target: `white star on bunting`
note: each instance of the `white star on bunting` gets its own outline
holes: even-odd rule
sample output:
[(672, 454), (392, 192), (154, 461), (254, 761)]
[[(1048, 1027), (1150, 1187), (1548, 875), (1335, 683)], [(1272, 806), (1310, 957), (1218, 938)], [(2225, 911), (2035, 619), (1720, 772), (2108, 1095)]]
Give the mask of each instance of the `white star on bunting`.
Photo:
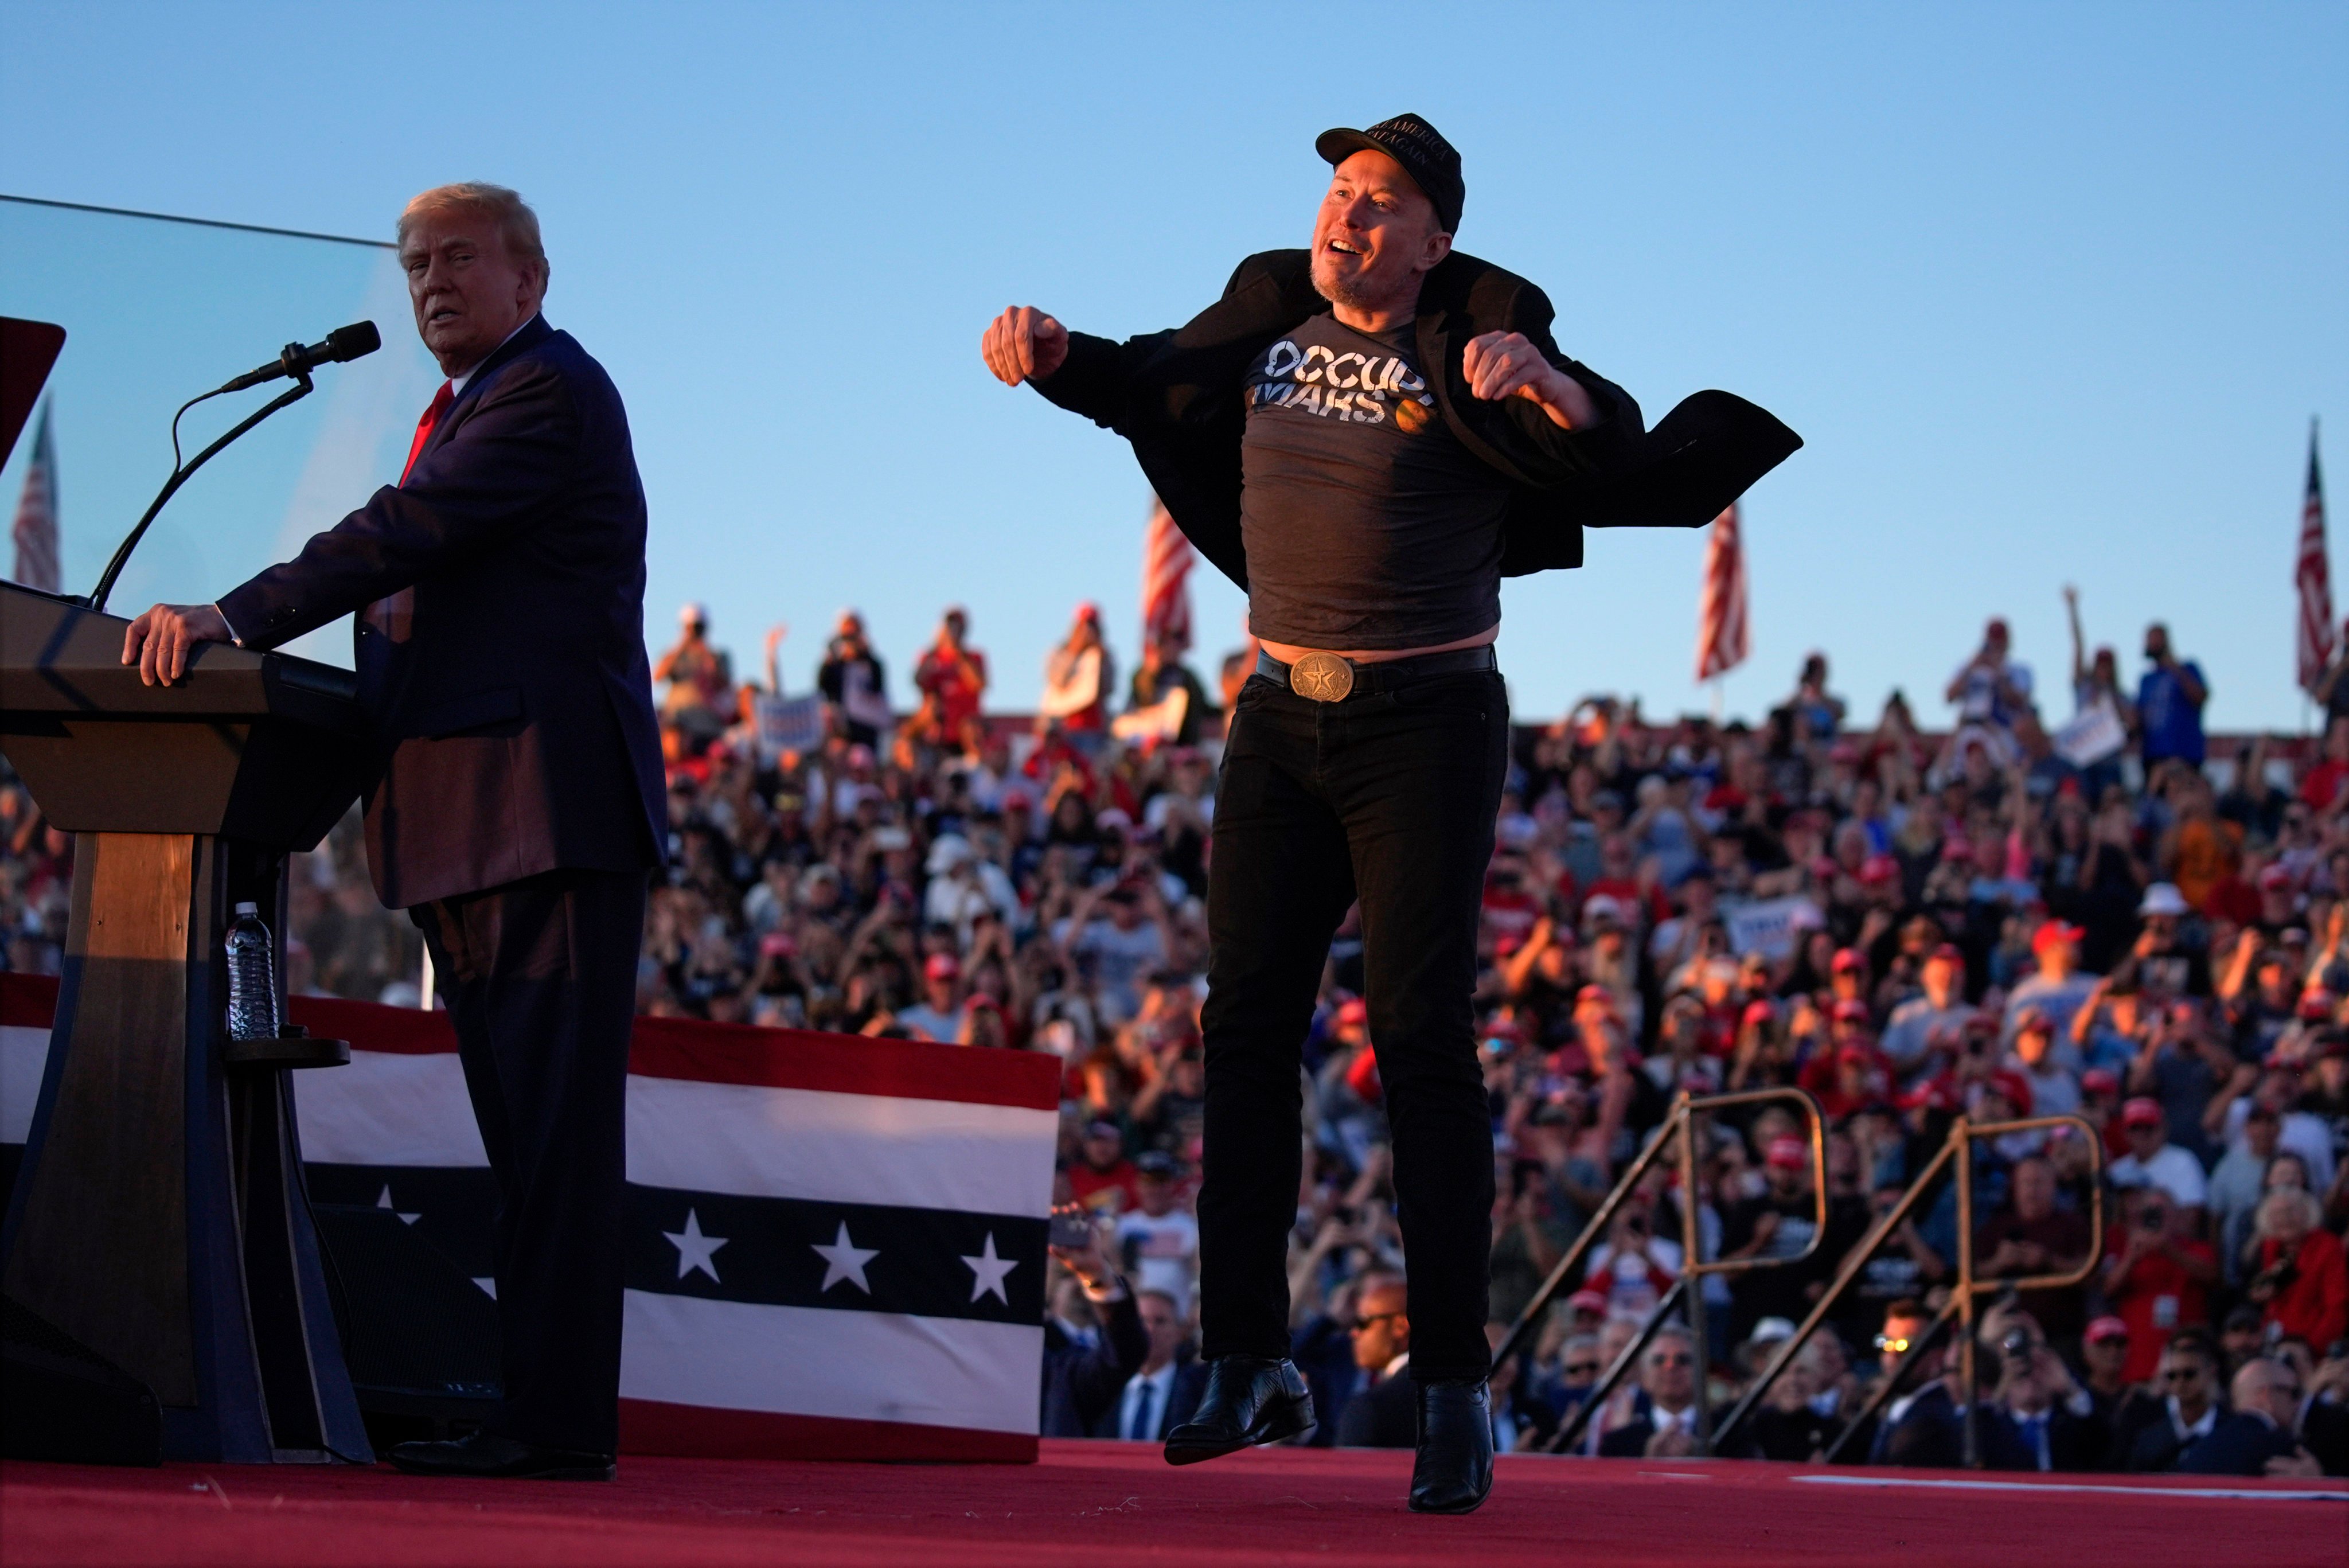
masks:
[(827, 1291), (841, 1281), (849, 1281), (870, 1296), (871, 1291), (865, 1273), (865, 1264), (877, 1254), (877, 1249), (860, 1249), (854, 1244), (843, 1220), (840, 1222), (834, 1242), (830, 1245), (812, 1244), (812, 1249), (824, 1258), (827, 1266), (821, 1290)]
[(698, 1270), (705, 1273), (715, 1282), (720, 1278), (714, 1266), (714, 1252), (729, 1243), (727, 1239), (705, 1236), (698, 1226), (697, 1211), (689, 1208), (683, 1232), (663, 1232), (678, 1250), (678, 1278), (681, 1280), (690, 1272)]
[(387, 1183), (382, 1189), (376, 1206), (380, 1209), (394, 1211), (404, 1223), (413, 1225), (420, 1217), (419, 1213), (400, 1212), (396, 1210)]
[(986, 1234), (982, 1253), (977, 1256), (964, 1255), (960, 1260), (974, 1272), (974, 1279), (970, 1299), (975, 1303), (986, 1293), (993, 1293), (1008, 1306), (1009, 1302), (1004, 1282), (1009, 1272), (1019, 1265), (1019, 1260), (1005, 1260), (998, 1257), (994, 1235), (990, 1231)]

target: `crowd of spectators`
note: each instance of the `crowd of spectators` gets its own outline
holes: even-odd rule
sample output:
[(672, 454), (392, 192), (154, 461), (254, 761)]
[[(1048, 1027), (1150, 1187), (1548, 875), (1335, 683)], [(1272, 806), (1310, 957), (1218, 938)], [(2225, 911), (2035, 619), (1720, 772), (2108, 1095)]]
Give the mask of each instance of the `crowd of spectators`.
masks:
[[(1809, 1126), (1789, 1100), (1697, 1121), (1700, 1254), (1783, 1262), (1703, 1282), (1705, 1344), (1675, 1323), (1651, 1336), (1572, 1448), (1597, 1456), (1685, 1454), (1699, 1378), (1721, 1409), (1784, 1342), (1964, 1116), (1977, 1122), (2079, 1116), (1974, 1144), (1971, 1244), (1979, 1276), (2086, 1274), (2079, 1284), (1988, 1296), (1978, 1331), (1982, 1454), (2010, 1467), (2349, 1474), (2349, 717), (2316, 739), (2205, 737), (2208, 678), (2152, 627), (2134, 688), (2111, 650), (2074, 649), (2069, 711), (2052, 711), (1996, 620), (1943, 691), (1948, 715), (1931, 732), (1896, 691), (1871, 725), (1855, 724), (1818, 655), (1760, 723), (1651, 719), (1609, 697), (1519, 730), (1483, 904), (1476, 1014), (1497, 1145), (1490, 1331), (1496, 1346), (1682, 1094), (1798, 1085), (1825, 1109), (1826, 1233), (1818, 1234)], [(1064, 1064), (1059, 1203), (1092, 1221), (1087, 1242), (1058, 1248), (1047, 1319), (1046, 1431), (1156, 1439), (1194, 1405), (1206, 885), (1222, 715), (1255, 661), (1247, 649), (1203, 682), (1172, 645), (1148, 647), (1125, 685), (1090, 605), (1052, 655), (1041, 712), (1024, 720), (989, 711), (989, 666), (957, 609), (914, 661), (915, 711), (892, 711), (886, 671), (856, 615), (842, 616), (805, 696), (787, 696), (771, 635), (763, 680), (740, 680), (697, 606), (660, 662), (670, 839), (649, 911), (637, 988), (641, 1012), (1050, 1053)], [(1311, 1443), (1410, 1444), (1409, 1324), (1379, 1079), (1361, 1000), (1361, 930), (1350, 916), (1333, 940), (1306, 1054), (1307, 1161), (1289, 1268), (1296, 1350), (1323, 1417)], [(1731, 1442), (1731, 1451), (1806, 1459), (1823, 1451), (1939, 1312), (1957, 1267), (1961, 1204), (1946, 1181), (1889, 1233)], [(1546, 1447), (1686, 1266), (1677, 1158), (1659, 1159), (1494, 1379), (1503, 1447)], [(296, 866), (289, 961), (293, 986), (414, 1002), (418, 946), (407, 922), (376, 909), (349, 824)], [(0, 907), (9, 968), (55, 969), (71, 851), (10, 780), (0, 784)], [(1946, 1338), (1918, 1356), (1841, 1459), (1954, 1464), (1964, 1389)]]

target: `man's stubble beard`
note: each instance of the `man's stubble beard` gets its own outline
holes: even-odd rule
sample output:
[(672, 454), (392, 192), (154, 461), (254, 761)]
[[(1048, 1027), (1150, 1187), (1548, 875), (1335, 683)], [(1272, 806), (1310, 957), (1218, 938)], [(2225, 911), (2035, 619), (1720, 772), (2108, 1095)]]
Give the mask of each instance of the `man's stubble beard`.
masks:
[[(1316, 293), (1333, 305), (1365, 313), (1376, 312), (1382, 307), (1392, 308), (1394, 302), (1384, 298), (1373, 289), (1363, 286), (1367, 280), (1359, 275), (1350, 277), (1339, 275), (1324, 253), (1316, 253), (1309, 273)], [(1414, 276), (1413, 285), (1415, 294), (1417, 280)]]

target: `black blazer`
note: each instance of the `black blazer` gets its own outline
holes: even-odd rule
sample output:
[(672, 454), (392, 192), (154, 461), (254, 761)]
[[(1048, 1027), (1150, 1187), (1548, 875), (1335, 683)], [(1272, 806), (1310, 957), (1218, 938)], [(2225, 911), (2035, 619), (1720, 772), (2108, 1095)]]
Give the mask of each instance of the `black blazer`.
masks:
[[(2096, 1469), (2109, 1444), (2109, 1432), (2095, 1416), (2081, 1417), (2060, 1406), (2051, 1411), (2047, 1432), (2050, 1469), (2060, 1473)], [(2039, 1469), (2036, 1444), (2027, 1438), (2021, 1422), (2003, 1407), (1985, 1407), (1981, 1413), (1979, 1437), (1984, 1467), (1991, 1469), (2035, 1471)]]
[[(1645, 1458), (1647, 1445), (1657, 1431), (1651, 1412), (1642, 1414), (1625, 1425), (1605, 1434), (1600, 1438), (1598, 1458)], [(1725, 1442), (1715, 1439), (1713, 1458), (1749, 1458), (1763, 1457), (1750, 1436), (1741, 1430)]]
[(1961, 1414), (1947, 1390), (1946, 1384), (1937, 1378), (1912, 1402), (1897, 1423), (1879, 1425), (1873, 1442), (1870, 1463), (1928, 1468), (1957, 1468), (1964, 1462)]
[(1042, 1436), (1077, 1438), (1090, 1435), (1105, 1408), (1113, 1411), (1127, 1377), (1147, 1358), (1148, 1340), (1131, 1291), (1108, 1307), (1093, 1344), (1087, 1345), (1071, 1339), (1053, 1318), (1046, 1319), (1040, 1428)]
[[(1552, 306), (1537, 286), (1489, 263), (1456, 251), (1426, 275), (1415, 317), (1417, 350), (1448, 425), (1468, 450), (1506, 477), (1517, 491), (1504, 523), (1504, 576), (1583, 564), (1582, 528), (1618, 525), (1702, 526), (1803, 443), (1768, 411), (1723, 391), (1702, 391), (1682, 402), (1651, 432), (1630, 394), (1559, 353), (1550, 333)], [(1307, 250), (1264, 252), (1241, 263), (1220, 300), (1183, 327), (1120, 342), (1071, 332), (1067, 361), (1036, 387), (1048, 399), (1126, 437), (1171, 515), (1204, 556), (1245, 589), (1247, 570), (1239, 522), (1245, 374), (1252, 360), (1281, 335), (1330, 306), (1312, 288)], [(1485, 401), (1469, 397), (1461, 364), (1466, 342), (1489, 331), (1519, 331), (1588, 391), (1602, 417), (1589, 428), (1563, 431), (1526, 399)]]
[(218, 605), (243, 647), (271, 649), (353, 611), (359, 691), (377, 725), (378, 773), (367, 805), (368, 855), (378, 898), (396, 908), (491, 888), (562, 867), (631, 870), (655, 865), (667, 831), (663, 767), (643, 633), (647, 511), (620, 395), (603, 369), (572, 337), (535, 317), (487, 359), (442, 417), (402, 487), (388, 486), (301, 552), (224, 596)]
[[(1207, 1366), (1185, 1350), (1175, 1362), (1165, 1401), (1154, 1413), (1153, 1428), (1143, 1440), (1162, 1441), (1174, 1428), (1191, 1419), (1197, 1410), (1210, 1372)], [(1109, 1401), (1092, 1423), (1087, 1436), (1102, 1438), (1122, 1438), (1124, 1435), (1119, 1428), (1124, 1386), (1139, 1370), (1138, 1361), (1133, 1373), (1122, 1379)]]
[(1336, 1426), (1335, 1446), (1342, 1448), (1414, 1448), (1417, 1443), (1418, 1410), (1416, 1386), (1407, 1369), (1372, 1382), (1358, 1384), (1340, 1412)]
[(2209, 1433), (2184, 1449), (2176, 1467), (2179, 1472), (2209, 1475), (2263, 1476), (2268, 1459), (2292, 1457), (2301, 1446), (2293, 1432), (2275, 1427), (2259, 1415), (2244, 1410), (2223, 1416)]

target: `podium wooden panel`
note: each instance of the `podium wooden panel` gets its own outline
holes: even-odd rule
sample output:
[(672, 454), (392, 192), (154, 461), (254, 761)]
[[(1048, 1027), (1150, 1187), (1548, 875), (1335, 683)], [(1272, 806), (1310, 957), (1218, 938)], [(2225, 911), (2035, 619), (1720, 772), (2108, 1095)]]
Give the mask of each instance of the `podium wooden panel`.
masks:
[(119, 661), (125, 621), (0, 583), (0, 744), (51, 823), (77, 834), (72, 909), (47, 1071), (0, 1243), (0, 1289), (152, 1389), (162, 1410), (165, 1458), (256, 1462), (372, 1459), (341, 1355), (302, 1173), (289, 1068), (234, 1064), (226, 1032), (226, 935), (236, 902), (256, 902), (277, 940), (282, 987), (287, 852), (314, 846), (365, 784), (366, 728), (350, 674), (299, 659), (207, 644), (177, 686), (149, 688)]

